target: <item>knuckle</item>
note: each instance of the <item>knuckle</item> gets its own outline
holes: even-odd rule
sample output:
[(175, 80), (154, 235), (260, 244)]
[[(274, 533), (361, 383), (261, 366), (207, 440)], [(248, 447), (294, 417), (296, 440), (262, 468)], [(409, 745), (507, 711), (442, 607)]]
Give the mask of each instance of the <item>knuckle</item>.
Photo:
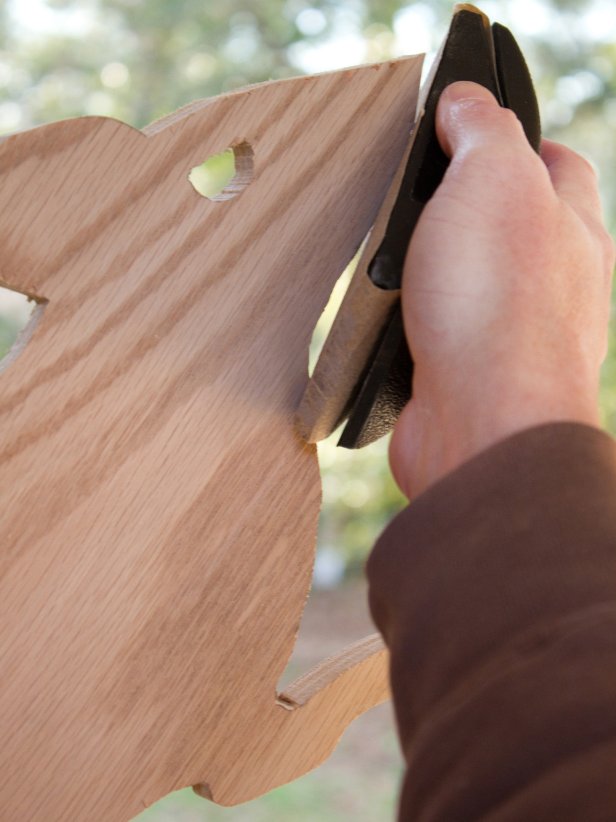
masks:
[(489, 147), (477, 146), (470, 150), (462, 160), (465, 177), (474, 181), (474, 190), (479, 200), (486, 208), (488, 218), (491, 210), (497, 202), (504, 206), (510, 215), (522, 214), (528, 219), (541, 220), (552, 219), (552, 204), (551, 190), (545, 183), (544, 169), (540, 160), (529, 147), (528, 151), (522, 150), (517, 145), (506, 142), (492, 143)]
[(595, 210), (582, 210), (577, 213), (585, 225), (597, 265), (601, 268), (607, 278), (611, 279), (616, 260), (616, 246), (612, 237), (606, 228), (600, 216), (596, 214)]
[(588, 159), (571, 149), (565, 147), (565, 151), (567, 160), (570, 164), (580, 176), (584, 176), (591, 184), (598, 188), (598, 177), (596, 168)]
[[(525, 135), (521, 121), (513, 111), (507, 108), (502, 107), (494, 110), (494, 118), (496, 126), (502, 135), (504, 141), (519, 147), (523, 145), (524, 149), (530, 148)], [(534, 156), (534, 152), (529, 151), (529, 153)]]
[(490, 111), (490, 118), (493, 125), (506, 135), (507, 139), (523, 136), (523, 129), (520, 121), (514, 112), (510, 109), (502, 107), (497, 107), (493, 106)]
[(500, 113), (500, 117), (503, 123), (506, 123), (511, 129), (521, 130), (521, 123), (514, 111), (508, 108), (502, 107), (498, 110)]
[(598, 185), (598, 176), (597, 171), (594, 165), (587, 159), (581, 155), (577, 154), (578, 161), (580, 165), (580, 171), (586, 174), (587, 177), (596, 185)]
[(606, 263), (607, 266), (611, 272), (614, 267), (616, 260), (616, 246), (612, 237), (604, 228), (602, 228), (600, 238), (601, 246)]
[(520, 121), (512, 110), (497, 105), (492, 101), (487, 100), (483, 98), (469, 98), (456, 102), (454, 110), (455, 114), (459, 119), (469, 120), (495, 127), (511, 129), (521, 129)]

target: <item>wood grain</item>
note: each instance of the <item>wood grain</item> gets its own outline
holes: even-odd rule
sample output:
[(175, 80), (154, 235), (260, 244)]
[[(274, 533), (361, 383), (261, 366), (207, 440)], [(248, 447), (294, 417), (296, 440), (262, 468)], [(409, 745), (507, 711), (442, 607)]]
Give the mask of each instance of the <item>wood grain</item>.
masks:
[[(431, 65), (429, 74), (418, 95), (416, 117), (410, 138), (400, 159), (399, 165), (380, 207), (339, 309), (320, 353), (297, 410), (297, 429), (305, 441), (313, 443), (325, 439), (348, 417), (351, 401), (363, 377), (368, 362), (391, 317), (391, 312), (401, 293), (400, 289), (384, 289), (374, 285), (369, 275), (369, 268), (381, 244), (402, 183), (419, 124), (423, 118), (428, 95), (441, 60), (445, 40)], [(456, 4), (455, 11), (468, 10), (481, 15), (484, 25), (490, 26), (488, 18), (476, 7), (466, 4)]]
[[(246, 801), (319, 765), (353, 717), (387, 697), (386, 657), (378, 639), (369, 638), (277, 695), (277, 683), (292, 652), (312, 573), (321, 492), (316, 454), (294, 431), (294, 413), (305, 386), (310, 336), (338, 275), (356, 251), (373, 222), (408, 142), (417, 96), (421, 57), (262, 85), (189, 106), (141, 132), (114, 120), (89, 117), (64, 121), (10, 137), (0, 144), (0, 283), (36, 298), (38, 323), (19, 353), (0, 374), (0, 582), (2, 819), (10, 820), (126, 820), (170, 791), (192, 784), (222, 805)], [(229, 147), (246, 144), (254, 150), (252, 182), (233, 199), (214, 203), (196, 194), (187, 179), (192, 166)]]

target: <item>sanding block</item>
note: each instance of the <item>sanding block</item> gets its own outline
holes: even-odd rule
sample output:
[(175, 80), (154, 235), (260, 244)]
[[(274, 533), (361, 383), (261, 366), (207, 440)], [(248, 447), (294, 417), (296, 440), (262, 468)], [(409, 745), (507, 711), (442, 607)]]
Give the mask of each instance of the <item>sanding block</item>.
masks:
[(501, 105), (513, 110), (521, 122), (531, 146), (538, 151), (541, 139), (540, 115), (531, 77), (519, 46), (509, 29), (497, 23), (491, 25), (487, 17), (475, 7), (467, 4), (456, 6), (448, 33), (421, 93), (409, 144), (368, 238), (354, 274), (298, 408), (298, 430), (306, 441), (315, 442), (325, 438), (346, 420), (338, 445), (348, 448), (360, 448), (389, 433), (412, 394), (413, 361), (405, 338), (401, 312), (400, 293), (404, 260), (410, 239), (424, 207), (442, 180), (449, 162), (438, 142), (435, 127), (436, 106), (444, 87), (458, 80), (474, 81), (489, 89)]

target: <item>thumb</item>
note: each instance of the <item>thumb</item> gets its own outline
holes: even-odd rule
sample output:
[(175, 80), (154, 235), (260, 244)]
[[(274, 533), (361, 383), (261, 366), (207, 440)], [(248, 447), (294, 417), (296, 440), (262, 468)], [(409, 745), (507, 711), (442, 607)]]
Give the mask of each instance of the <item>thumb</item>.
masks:
[(437, 136), (444, 152), (450, 157), (461, 155), (473, 149), (506, 147), (510, 150), (522, 141), (530, 148), (525, 136), (520, 122), (511, 110), (501, 107), (494, 96), (484, 87), (473, 82), (460, 81), (447, 86), (441, 95), (437, 108), (436, 121)]

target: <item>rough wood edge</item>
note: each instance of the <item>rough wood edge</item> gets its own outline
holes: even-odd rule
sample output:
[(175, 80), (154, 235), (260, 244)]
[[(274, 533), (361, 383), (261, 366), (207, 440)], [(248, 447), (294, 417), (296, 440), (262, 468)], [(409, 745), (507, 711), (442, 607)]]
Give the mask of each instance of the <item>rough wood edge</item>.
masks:
[(307, 442), (317, 442), (329, 436), (341, 422), (350, 396), (365, 367), (367, 358), (376, 343), (393, 304), (400, 294), (400, 290), (386, 291), (374, 285), (368, 275), (368, 268), (382, 240), (400, 188), (414, 140), (415, 127), (423, 109), (424, 101), (420, 95), (416, 111), (415, 125), (411, 130), (408, 143), (378, 214), (348, 288), (320, 354), (297, 411), (296, 421), (298, 432)]
[(381, 637), (378, 633), (373, 633), (344, 648), (339, 652), (323, 660), (310, 670), (289, 684), (278, 696), (277, 702), (287, 709), (300, 707), (308, 702), (317, 694), (342, 675), (363, 664), (367, 659), (384, 652), (386, 648)]

